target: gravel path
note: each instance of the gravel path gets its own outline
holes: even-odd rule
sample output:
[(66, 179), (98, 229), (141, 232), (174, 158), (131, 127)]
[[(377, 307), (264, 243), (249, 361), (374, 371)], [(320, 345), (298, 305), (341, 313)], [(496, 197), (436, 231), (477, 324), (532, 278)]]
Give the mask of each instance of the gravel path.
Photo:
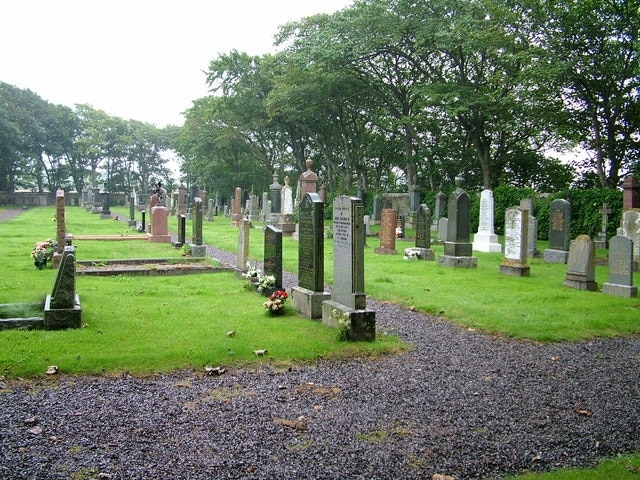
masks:
[[(640, 338), (634, 337), (564, 344), (540, 344), (507, 340), (456, 327), (441, 320), (390, 304), (368, 301), (376, 312), (378, 331), (391, 331), (415, 347), (408, 353), (375, 359), (359, 358), (341, 361), (321, 360), (284, 371), (270, 368), (267, 359), (261, 368), (229, 372), (219, 377), (204, 376), (201, 372), (185, 371), (148, 378), (61, 377), (9, 385), (0, 392), (0, 479), (137, 479), (160, 478), (199, 479), (430, 479), (436, 473), (452, 476), (456, 479), (493, 478), (522, 470), (591, 465), (601, 457), (640, 449)], [(234, 266), (235, 256), (210, 248), (210, 254)], [(296, 277), (287, 273), (285, 283), (293, 286)]]

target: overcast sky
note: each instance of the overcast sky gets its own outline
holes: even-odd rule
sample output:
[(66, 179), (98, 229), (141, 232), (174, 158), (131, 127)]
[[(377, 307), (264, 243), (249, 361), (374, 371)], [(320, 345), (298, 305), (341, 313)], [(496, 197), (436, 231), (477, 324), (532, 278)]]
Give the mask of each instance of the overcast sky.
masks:
[(212, 59), (233, 49), (256, 55), (274, 52), (273, 37), (279, 25), (321, 12), (330, 13), (350, 5), (352, 0), (193, 0), (170, 1), (143, 0), (6, 0), (2, 6), (2, 24), (0, 31), (0, 81), (31, 90), (49, 102), (71, 106), (86, 103), (113, 116), (138, 120), (162, 127), (168, 124), (182, 125), (182, 112), (190, 107), (193, 100), (208, 95), (204, 72)]

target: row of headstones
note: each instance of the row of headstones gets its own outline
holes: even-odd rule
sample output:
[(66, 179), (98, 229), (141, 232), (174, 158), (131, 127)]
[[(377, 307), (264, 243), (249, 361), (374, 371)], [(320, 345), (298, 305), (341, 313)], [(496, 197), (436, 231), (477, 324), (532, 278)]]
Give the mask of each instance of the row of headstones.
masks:
[[(299, 210), (298, 253), (298, 285), (290, 290), (291, 302), (296, 311), (307, 318), (320, 319), (327, 325), (349, 329), (349, 340), (375, 340), (375, 311), (367, 308), (364, 290), (364, 206), (359, 198), (343, 196), (335, 198), (333, 204), (333, 240), (334, 282), (331, 294), (324, 290), (324, 202), (316, 192), (304, 194)], [(264, 230), (264, 271), (266, 275), (274, 275), (276, 288), (282, 288), (282, 230), (272, 225), (267, 225)], [(248, 261), (250, 221), (245, 219), (239, 222), (237, 265), (239, 270), (243, 270)]]
[[(588, 290), (597, 290), (595, 279), (595, 244), (586, 234), (569, 243), (570, 205), (567, 200), (560, 199), (551, 202), (549, 248), (544, 253), (545, 262), (554, 263), (568, 263), (567, 275), (564, 285), (574, 288)], [(640, 244), (640, 209), (624, 211), (622, 232), (612, 239), (609, 255), (609, 280), (603, 288), (603, 292), (626, 297), (637, 296), (637, 288), (633, 286), (634, 254), (634, 243)], [(477, 266), (477, 259), (471, 255), (477, 244), (470, 242), (469, 196), (462, 189), (462, 181), (457, 181), (457, 190), (450, 195), (448, 206), (451, 223), (447, 222), (447, 239), (444, 243), (444, 254), (439, 259), (439, 263), (444, 266), (472, 268)], [(500, 267), (500, 273), (513, 276), (529, 276), (530, 268), (527, 264), (532, 205), (526, 200), (524, 206), (512, 207), (505, 212), (505, 254)], [(430, 211), (426, 205), (420, 205), (416, 215), (416, 243), (414, 248), (405, 249), (405, 258), (435, 260), (430, 238)], [(380, 247), (374, 250), (378, 254), (397, 253), (395, 249), (397, 214), (396, 209), (384, 209), (381, 216)], [(478, 243), (488, 247), (494, 243), (498, 249), (489, 248), (484, 251), (501, 251), (502, 246), (498, 243), (497, 235), (493, 234), (493, 202), (481, 202), (480, 226)]]

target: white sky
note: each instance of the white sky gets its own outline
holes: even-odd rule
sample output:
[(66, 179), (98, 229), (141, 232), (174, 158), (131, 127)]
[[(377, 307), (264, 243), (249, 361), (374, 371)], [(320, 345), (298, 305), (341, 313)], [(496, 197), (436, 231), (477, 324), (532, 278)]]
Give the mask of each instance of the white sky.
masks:
[(142, 121), (162, 127), (168, 124), (183, 125), (182, 112), (191, 107), (193, 101), (208, 94), (204, 72), (211, 60), (234, 49), (256, 55), (274, 52), (273, 37), (279, 25), (321, 12), (330, 13), (351, 5), (351, 0), (111, 0), (5, 0), (1, 7), (0, 46), (0, 81), (31, 90), (49, 102), (70, 106), (86, 103), (113, 116)]

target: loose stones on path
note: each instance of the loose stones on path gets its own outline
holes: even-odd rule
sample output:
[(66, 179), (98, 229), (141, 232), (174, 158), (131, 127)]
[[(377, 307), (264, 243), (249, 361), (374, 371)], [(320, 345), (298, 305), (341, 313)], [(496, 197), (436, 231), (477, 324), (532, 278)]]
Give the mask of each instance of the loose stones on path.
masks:
[(354, 341), (365, 340), (371, 341), (375, 340), (375, 311), (367, 309), (364, 288), (364, 261), (363, 208), (362, 201), (354, 197), (341, 196), (334, 199), (333, 208), (333, 230), (334, 285), (332, 289), (331, 300), (323, 302), (322, 315), (323, 323), (336, 327), (347, 328), (349, 339)]
[(305, 317), (314, 319), (322, 318), (322, 306), (323, 302), (330, 299), (331, 295), (324, 291), (324, 203), (317, 193), (308, 193), (303, 198), (299, 207), (298, 256), (298, 286), (291, 288), (291, 302), (296, 311)]
[(597, 291), (597, 284), (595, 281), (595, 244), (588, 235), (579, 235), (576, 239), (571, 241), (568, 258), (566, 279), (565, 277), (564, 285), (571, 288), (582, 290)]
[(609, 281), (603, 284), (602, 292), (609, 294), (627, 298), (637, 297), (637, 288), (633, 284), (633, 241), (627, 237), (619, 235), (611, 238), (609, 248)]

